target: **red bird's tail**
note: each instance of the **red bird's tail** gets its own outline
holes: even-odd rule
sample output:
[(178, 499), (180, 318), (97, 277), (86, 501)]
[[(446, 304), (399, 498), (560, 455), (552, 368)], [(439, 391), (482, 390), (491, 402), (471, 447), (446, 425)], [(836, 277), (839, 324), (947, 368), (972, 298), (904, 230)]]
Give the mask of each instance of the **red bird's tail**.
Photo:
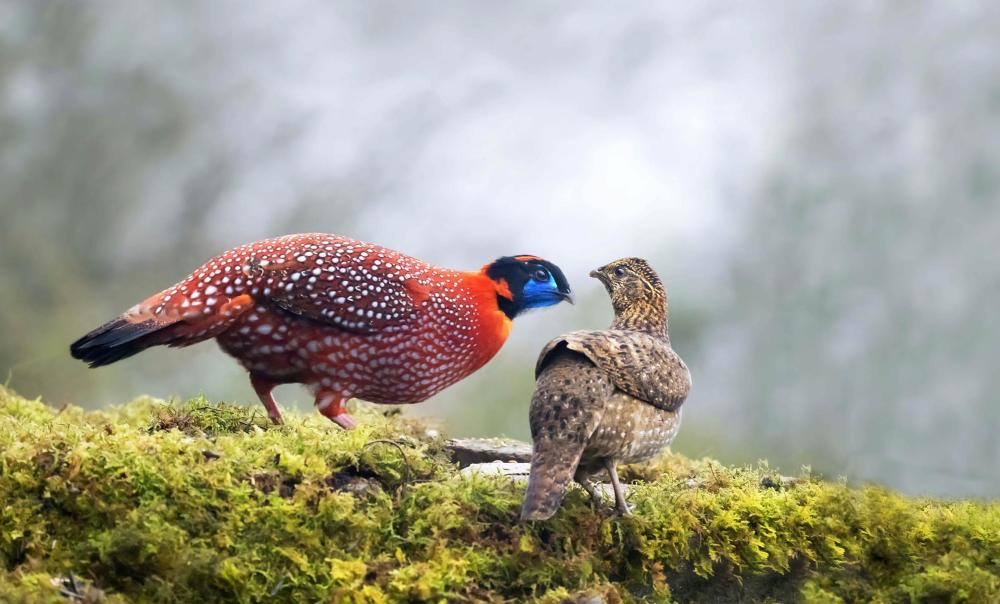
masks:
[[(185, 346), (213, 338), (233, 324), (238, 316), (252, 306), (252, 298), (246, 294), (231, 298), (208, 298), (215, 303), (204, 307), (197, 295), (190, 297), (172, 290), (159, 293), (137, 305), (127, 312), (85, 335), (70, 346), (71, 356), (88, 363), (92, 367), (104, 366), (134, 355), (152, 346), (165, 345), (176, 347)], [(194, 296), (198, 302), (191, 301)]]
[(134, 322), (126, 315), (109, 322), (86, 334), (71, 345), (70, 350), (72, 356), (88, 363), (90, 367), (98, 367), (110, 364), (136, 354), (149, 347), (163, 342), (164, 332), (174, 327), (175, 323), (163, 323), (152, 320)]

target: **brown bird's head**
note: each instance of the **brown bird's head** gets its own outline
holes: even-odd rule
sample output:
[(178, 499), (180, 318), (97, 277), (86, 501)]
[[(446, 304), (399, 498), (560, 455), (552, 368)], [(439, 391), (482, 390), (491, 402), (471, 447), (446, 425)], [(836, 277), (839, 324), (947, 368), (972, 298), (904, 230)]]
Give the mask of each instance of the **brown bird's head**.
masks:
[(613, 329), (626, 329), (643, 331), (657, 335), (668, 336), (668, 304), (666, 292), (661, 280), (645, 259), (632, 257), (616, 260), (591, 272), (590, 276), (602, 282), (610, 295), (615, 314)]

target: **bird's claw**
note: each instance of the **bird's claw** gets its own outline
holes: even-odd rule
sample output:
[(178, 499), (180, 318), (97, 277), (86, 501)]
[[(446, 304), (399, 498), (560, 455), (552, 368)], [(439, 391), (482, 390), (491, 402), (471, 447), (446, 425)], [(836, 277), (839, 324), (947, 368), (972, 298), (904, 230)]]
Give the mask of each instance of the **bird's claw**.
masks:
[(611, 510), (613, 514), (619, 517), (632, 517), (632, 506), (625, 504), (624, 507), (616, 506)]
[(591, 489), (589, 489), (590, 501), (592, 508), (596, 511), (601, 510), (607, 508), (604, 497), (599, 493), (594, 485), (591, 485)]

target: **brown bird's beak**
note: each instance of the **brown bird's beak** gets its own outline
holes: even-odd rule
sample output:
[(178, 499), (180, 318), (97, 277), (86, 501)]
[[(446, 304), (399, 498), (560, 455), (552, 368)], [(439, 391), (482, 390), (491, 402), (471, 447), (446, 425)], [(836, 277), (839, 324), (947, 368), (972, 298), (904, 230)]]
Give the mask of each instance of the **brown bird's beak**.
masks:
[(594, 269), (589, 274), (590, 277), (597, 279), (603, 283), (603, 284), (608, 285), (609, 283), (604, 273), (599, 269)]

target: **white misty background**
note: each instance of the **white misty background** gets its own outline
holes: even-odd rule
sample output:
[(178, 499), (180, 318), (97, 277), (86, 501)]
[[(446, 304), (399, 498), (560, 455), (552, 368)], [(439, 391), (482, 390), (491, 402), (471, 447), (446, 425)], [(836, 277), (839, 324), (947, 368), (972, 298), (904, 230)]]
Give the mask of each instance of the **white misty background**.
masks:
[[(665, 279), (671, 297), (673, 342), (691, 366), (695, 384), (675, 451), (742, 464), (765, 459), (791, 473), (806, 464), (828, 476), (876, 481), (914, 493), (956, 496), (1000, 496), (999, 374), (1000, 242), (1000, 8), (985, 1), (916, 5), (887, 2), (643, 5), (584, 3), (239, 2), (144, 4), (125, 2), (17, 2), (0, 4), (0, 305), (0, 366), (22, 394), (98, 408), (147, 393), (163, 397), (199, 394), (258, 405), (241, 369), (209, 343), (182, 351), (155, 350), (95, 372), (68, 358), (68, 342), (233, 245), (289, 232), (326, 231), (374, 241), (441, 265), (472, 269), (504, 254), (540, 254), (563, 266), (582, 302), (520, 317), (506, 348), (484, 370), (409, 412), (438, 417), (450, 434), (526, 436), (534, 357), (546, 340), (566, 329), (606, 326), (611, 316), (605, 293), (586, 272), (619, 256), (649, 257)], [(305, 390), (290, 386), (278, 390), (281, 403), (309, 408)]]

